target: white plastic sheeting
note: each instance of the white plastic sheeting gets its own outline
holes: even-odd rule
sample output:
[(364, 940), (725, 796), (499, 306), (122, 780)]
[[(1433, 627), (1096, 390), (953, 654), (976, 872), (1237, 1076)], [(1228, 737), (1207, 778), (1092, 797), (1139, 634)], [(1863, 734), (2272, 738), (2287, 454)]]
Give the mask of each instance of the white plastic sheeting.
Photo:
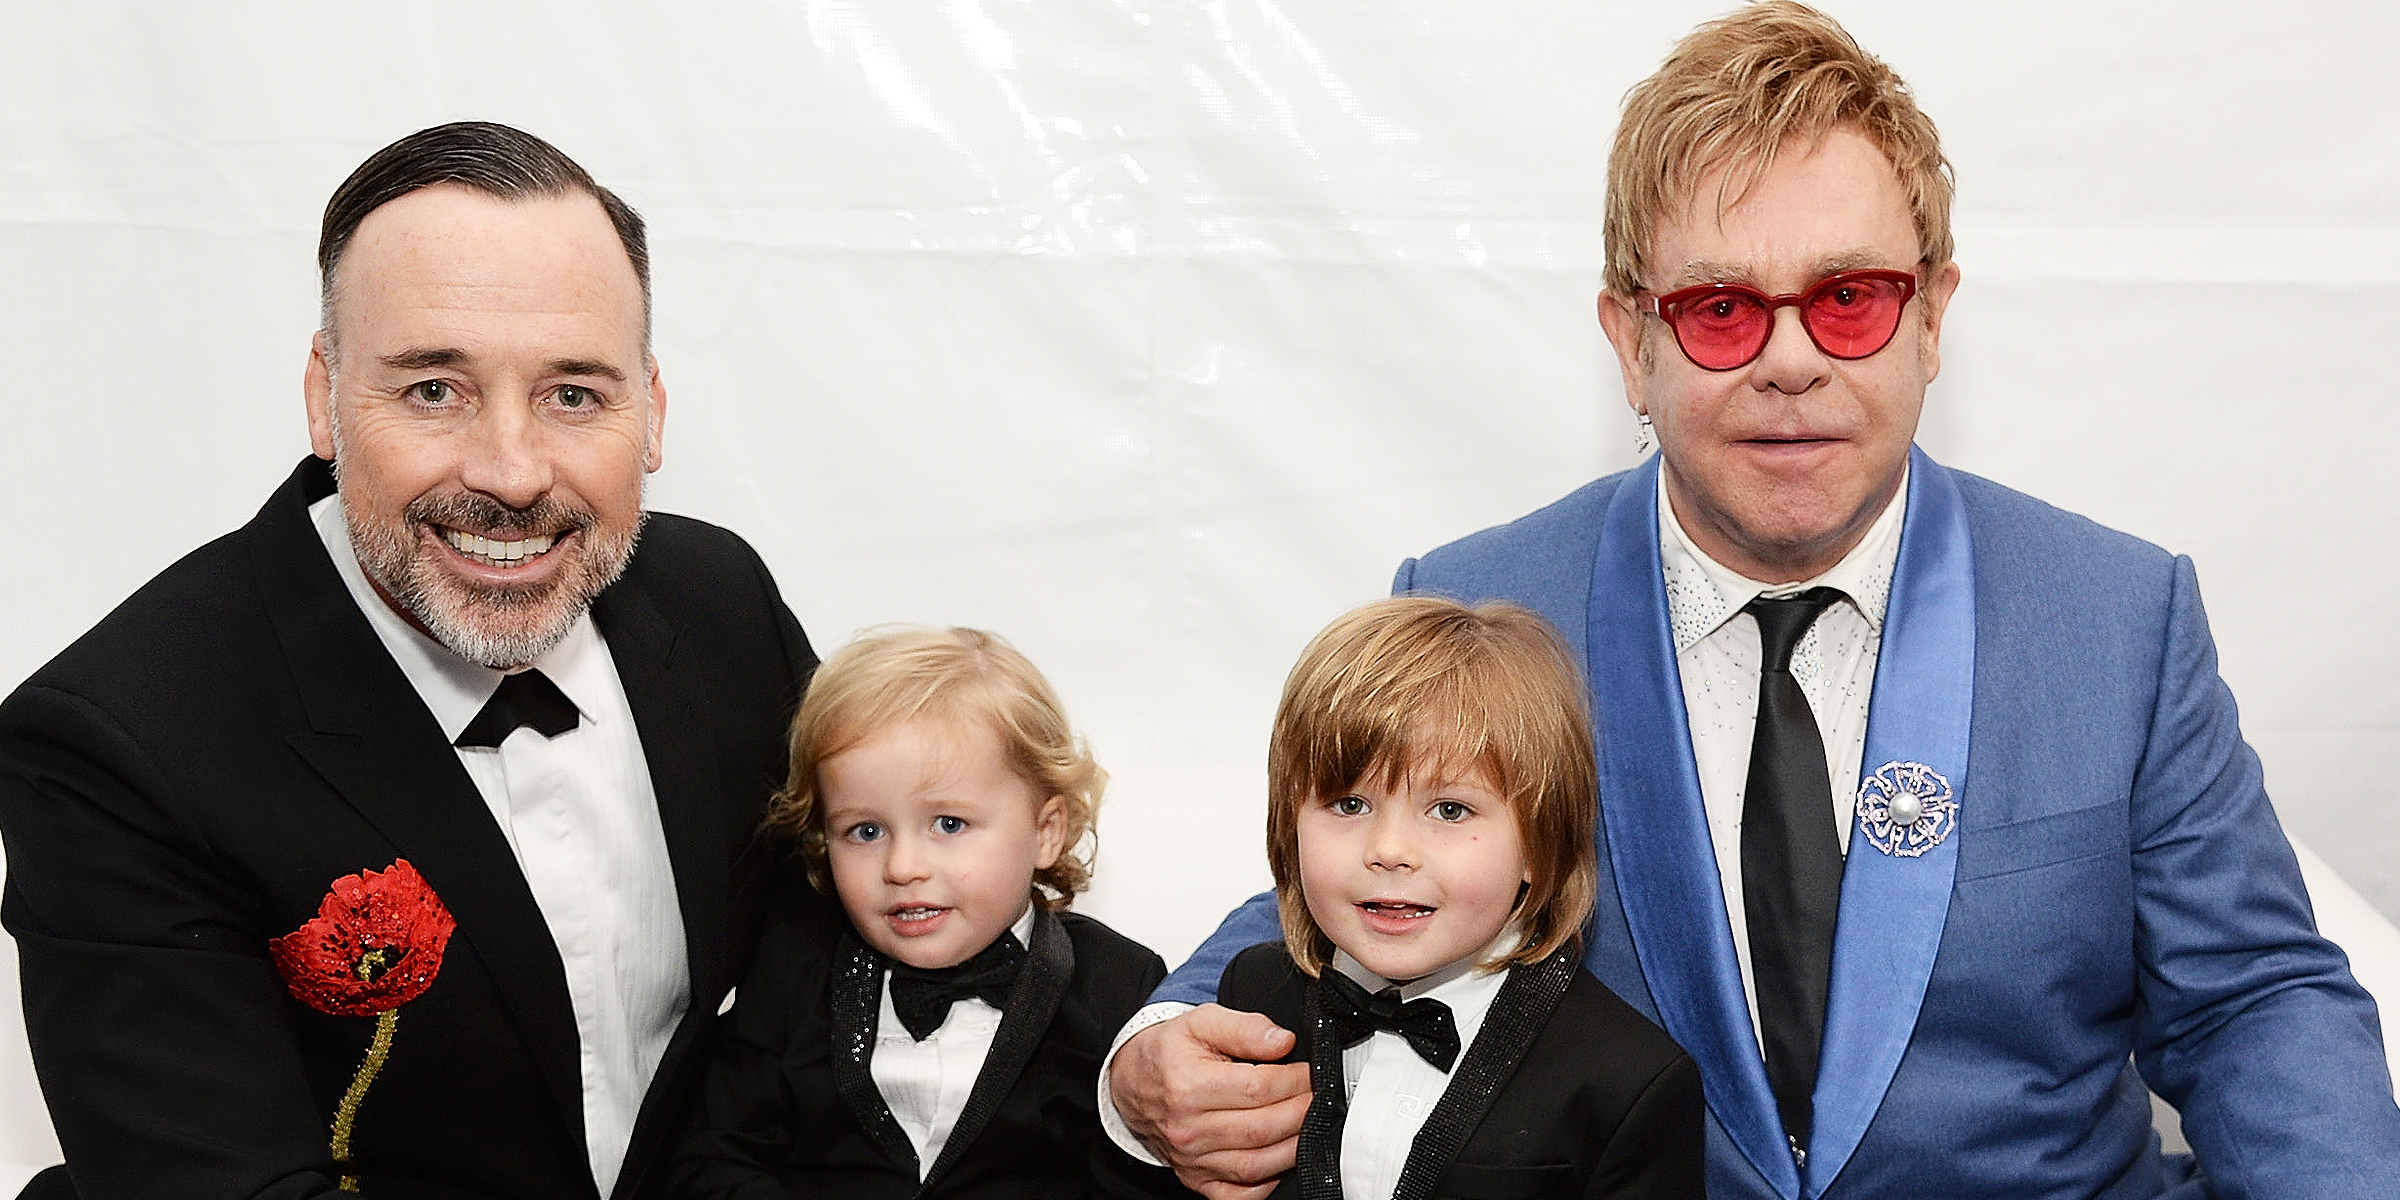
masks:
[[(673, 399), (654, 505), (731, 524), (759, 545), (822, 646), (886, 620), (995, 627), (1046, 667), (1115, 776), (1091, 910), (1176, 958), (1265, 874), (1259, 847), (1265, 725), (1290, 658), (1332, 614), (1382, 592), (1398, 558), (1525, 511), (1631, 459), (1631, 423), (1593, 315), (1605, 151), (1618, 97), (1719, 0), (820, 0), (656, 6), (616, 0), (207, 4), (10, 0), (0, 35), (0, 300), (13, 387), (2, 401), (14, 520), (0, 526), (0, 686), (12, 685), (172, 558), (246, 518), (305, 448), (298, 382), (314, 315), (313, 228), (326, 194), (368, 152), (410, 129), (467, 116), (515, 122), (556, 142), (650, 217), (657, 276), (657, 345)], [(1987, 6), (1833, 0), (1832, 11), (1913, 82), (1958, 169), (1959, 290), (1921, 440), (1934, 454), (2197, 557), (2230, 679), (2288, 823), (2386, 913), (2399, 913), (2400, 639), (2379, 616), (2395, 589), (2391, 451), (2400, 441), (2400, 106), (2387, 75), (2398, 19), (2382, 4), (2033, 1)], [(2, 1159), (50, 1154), (26, 1088), (1, 1068)]]

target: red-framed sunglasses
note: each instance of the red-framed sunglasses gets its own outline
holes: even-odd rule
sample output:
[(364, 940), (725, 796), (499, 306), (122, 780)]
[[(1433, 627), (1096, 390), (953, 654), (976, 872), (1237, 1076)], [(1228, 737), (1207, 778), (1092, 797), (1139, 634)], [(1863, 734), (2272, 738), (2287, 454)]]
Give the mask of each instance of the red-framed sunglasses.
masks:
[(1847, 360), (1865, 359), (1881, 351), (1895, 335), (1901, 314), (1919, 286), (1916, 273), (1884, 269), (1842, 271), (1824, 278), (1802, 292), (1773, 296), (1742, 284), (1715, 282), (1662, 294), (1638, 293), (1639, 310), (1657, 316), (1671, 328), (1680, 349), (1693, 364), (1710, 371), (1734, 370), (1756, 360), (1771, 337), (1775, 310), (1788, 306), (1798, 307), (1802, 326), (1818, 349), (1830, 357)]

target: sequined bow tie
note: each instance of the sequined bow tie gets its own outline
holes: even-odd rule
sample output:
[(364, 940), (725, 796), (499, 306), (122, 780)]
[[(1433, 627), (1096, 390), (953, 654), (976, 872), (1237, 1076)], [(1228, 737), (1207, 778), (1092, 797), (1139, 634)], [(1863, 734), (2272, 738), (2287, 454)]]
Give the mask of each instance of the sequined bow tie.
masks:
[(891, 965), (890, 986), (895, 1012), (914, 1040), (921, 1041), (943, 1026), (953, 1001), (971, 998), (980, 999), (996, 1008), (1004, 1008), (1025, 956), (1024, 947), (1011, 931), (962, 964), (946, 968), (920, 969), (895, 961)]
[(1377, 1030), (1398, 1034), (1428, 1063), (1447, 1073), (1459, 1054), (1460, 1044), (1450, 1008), (1440, 1001), (1426, 998), (1403, 1002), (1396, 987), (1371, 994), (1343, 973), (1328, 967), (1320, 977), (1327, 984), (1323, 1007), (1337, 1042), (1345, 1049), (1364, 1040)]

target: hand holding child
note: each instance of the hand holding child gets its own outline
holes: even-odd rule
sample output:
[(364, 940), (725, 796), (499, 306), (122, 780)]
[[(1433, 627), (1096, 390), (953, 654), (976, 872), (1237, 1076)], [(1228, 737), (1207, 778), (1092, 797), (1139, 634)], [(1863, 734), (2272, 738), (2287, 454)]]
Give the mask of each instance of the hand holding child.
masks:
[(1272, 1191), (1278, 1177), (1292, 1166), (1299, 1129), (1310, 1100), (1309, 1070), (1305, 1063), (1276, 1063), (1292, 1049), (1293, 1035), (1260, 1014), (1236, 1011), (1209, 1004), (1140, 1031), (1119, 1050), (1111, 1066), (1110, 1084), (1119, 1112), (1137, 1136), (1175, 1170), (1181, 1182), (1213, 1200), (1258, 1200)]

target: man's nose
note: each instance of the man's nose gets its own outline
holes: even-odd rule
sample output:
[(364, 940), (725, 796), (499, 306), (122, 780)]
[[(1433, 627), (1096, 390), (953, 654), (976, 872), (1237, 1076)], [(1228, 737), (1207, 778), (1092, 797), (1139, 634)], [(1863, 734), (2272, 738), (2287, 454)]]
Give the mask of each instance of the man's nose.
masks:
[(467, 435), (474, 441), (463, 456), (462, 484), (513, 508), (525, 508), (549, 492), (553, 483), (553, 468), (548, 451), (546, 432), (532, 403), (501, 401), (484, 404)]
[(1812, 390), (1827, 379), (1830, 372), (1829, 359), (1817, 346), (1806, 329), (1797, 304), (1774, 311), (1767, 342), (1750, 366), (1752, 385), (1761, 390), (1772, 390), (1788, 395), (1796, 395)]

